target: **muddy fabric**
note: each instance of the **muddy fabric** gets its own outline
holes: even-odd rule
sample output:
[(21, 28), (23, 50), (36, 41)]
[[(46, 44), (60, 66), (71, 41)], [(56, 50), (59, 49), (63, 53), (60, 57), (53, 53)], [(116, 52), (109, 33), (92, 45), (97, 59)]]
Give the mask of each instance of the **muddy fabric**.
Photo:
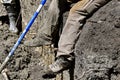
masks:
[(77, 40), (81, 32), (82, 27), (86, 19), (101, 7), (106, 4), (106, 3), (110, 1), (111, 0), (81, 0), (75, 4), (71, 9), (66, 23), (63, 29), (63, 31), (60, 38), (58, 45), (58, 51), (57, 56), (65, 55), (69, 55), (74, 52), (74, 47)]
[(59, 26), (58, 24), (59, 24), (60, 17), (62, 17), (62, 15), (66, 10), (66, 8), (70, 5), (67, 4), (67, 0), (52, 0), (52, 1), (49, 7), (46, 15), (44, 19), (43, 18), (43, 23), (40, 24), (42, 24), (39, 29), (38, 32), (37, 36), (41, 37), (41, 35), (45, 35), (45, 34), (49, 36), (51, 36), (54, 31), (55, 30), (60, 27)]
[[(58, 45), (58, 50), (57, 57), (63, 55), (70, 55), (74, 50), (74, 46), (79, 36), (83, 25), (86, 19), (101, 7), (106, 4), (106, 3), (110, 1), (111, 0), (77, 0), (77, 1), (74, 5), (70, 10), (70, 12), (62, 33), (60, 37), (60, 39)], [(51, 35), (55, 29), (59, 27), (59, 21), (61, 16), (62, 18), (62, 14), (66, 11), (69, 6), (68, 4), (68, 0), (52, 0), (52, 1), (48, 10), (48, 14), (47, 12), (45, 19), (44, 18), (43, 23), (38, 31), (38, 34), (36, 34), (40, 37), (43, 33), (44, 34), (51, 36)]]

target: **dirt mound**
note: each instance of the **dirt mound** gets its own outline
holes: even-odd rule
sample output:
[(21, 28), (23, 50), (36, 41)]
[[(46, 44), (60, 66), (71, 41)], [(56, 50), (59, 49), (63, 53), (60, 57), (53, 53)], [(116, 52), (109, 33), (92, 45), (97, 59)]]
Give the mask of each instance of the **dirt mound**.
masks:
[(84, 27), (81, 35), (76, 46), (76, 55), (75, 72), (75, 80), (120, 80), (120, 76), (119, 72), (120, 66), (120, 5), (119, 7), (120, 3), (119, 2), (114, 0), (115, 1), (112, 1), (103, 7), (90, 18), (87, 22)]
[[(16, 50), (10, 61), (8, 63), (6, 67), (8, 71), (7, 73), (9, 78), (9, 80), (42, 80), (40, 75), (37, 74), (43, 73), (42, 72), (43, 70), (41, 66), (43, 61), (41, 59), (41, 54), (37, 53), (39, 52), (34, 51), (35, 49), (36, 48), (25, 47), (23, 44), (23, 40), (19, 46)], [(0, 63), (2, 63), (3, 62), (10, 51), (11, 50), (18, 39), (20, 35), (13, 34), (8, 30), (9, 28), (8, 23), (9, 25), (7, 14), (5, 9), (3, 5), (1, 3), (0, 8), (1, 11), (0, 16), (0, 47)], [(22, 11), (21, 9), (22, 15), (22, 28), (23, 30), (32, 16), (33, 14), (36, 10), (40, 2), (39, 0), (31, 1), (29, 1), (21, 0), (21, 5)], [(31, 29), (25, 37), (24, 39), (30, 39), (31, 38), (36, 34), (38, 28), (41, 23), (42, 18), (44, 18), (44, 14), (45, 14), (51, 0), (49, 0), (45, 5), (34, 24), (31, 28)], [(0, 75), (0, 80), (4, 80), (3, 76)]]

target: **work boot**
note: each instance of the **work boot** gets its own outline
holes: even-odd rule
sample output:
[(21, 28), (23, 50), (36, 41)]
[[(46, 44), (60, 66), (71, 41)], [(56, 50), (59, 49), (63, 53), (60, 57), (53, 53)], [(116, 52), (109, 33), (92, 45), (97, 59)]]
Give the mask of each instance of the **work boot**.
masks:
[(10, 14), (11, 13), (8, 13), (9, 21), (9, 26), (10, 24), (9, 30), (13, 33), (18, 33), (18, 30), (16, 26), (16, 20), (15, 16)]
[(18, 30), (16, 26), (17, 23), (16, 22), (18, 15), (18, 14), (17, 10), (18, 12), (16, 4), (4, 4), (6, 10), (8, 14), (9, 22), (9, 30), (14, 33), (18, 33)]
[(57, 59), (53, 64), (49, 65), (49, 69), (48, 72), (43, 75), (43, 78), (53, 78), (59, 73), (70, 68), (71, 68), (72, 63), (73, 62), (64, 57), (58, 57)]
[(24, 44), (25, 46), (34, 47), (39, 47), (45, 45), (49, 45), (53, 42), (51, 42), (51, 37), (44, 35), (40, 35), (42, 36), (37, 36), (37, 37), (31, 40), (25, 41)]

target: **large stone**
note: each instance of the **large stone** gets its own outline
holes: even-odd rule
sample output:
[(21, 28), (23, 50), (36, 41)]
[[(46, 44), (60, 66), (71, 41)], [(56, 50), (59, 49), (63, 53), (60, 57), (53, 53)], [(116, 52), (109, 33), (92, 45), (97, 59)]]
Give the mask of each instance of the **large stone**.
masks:
[(116, 0), (114, 0), (112, 1), (103, 7), (98, 11), (89, 19), (87, 21), (80, 36), (76, 46), (76, 51), (75, 70), (74, 79), (77, 80), (120, 80), (120, 76), (119, 72), (120, 66), (120, 28), (115, 25), (120, 26), (118, 23), (120, 23), (120, 2)]

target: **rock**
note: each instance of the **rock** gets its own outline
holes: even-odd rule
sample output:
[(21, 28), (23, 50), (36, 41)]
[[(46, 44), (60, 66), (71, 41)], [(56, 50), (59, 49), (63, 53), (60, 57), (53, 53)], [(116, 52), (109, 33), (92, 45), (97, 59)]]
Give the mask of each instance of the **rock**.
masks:
[[(117, 68), (118, 70), (120, 67), (120, 66), (118, 67), (119, 63), (120, 65), (120, 29), (116, 27), (114, 27), (114, 24), (115, 22), (120, 20), (120, 5), (117, 0), (113, 0), (115, 1), (112, 1), (103, 7), (98, 11), (89, 19), (87, 20), (86, 24), (85, 24), (82, 32), (76, 46), (76, 51), (75, 70), (74, 79), (77, 80), (120, 80), (120, 78), (118, 79), (119, 75), (120, 77), (119, 70), (115, 71), (113, 71)], [(102, 21), (99, 23), (89, 22), (92, 21)]]

